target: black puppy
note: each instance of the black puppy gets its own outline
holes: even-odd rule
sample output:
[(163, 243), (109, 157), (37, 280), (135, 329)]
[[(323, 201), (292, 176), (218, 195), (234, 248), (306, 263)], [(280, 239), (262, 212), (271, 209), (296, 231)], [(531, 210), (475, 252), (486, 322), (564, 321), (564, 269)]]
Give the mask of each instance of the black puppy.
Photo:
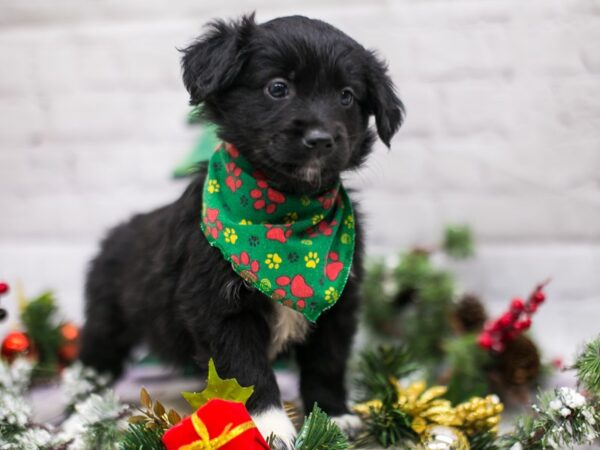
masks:
[[(150, 213), (139, 215), (112, 230), (91, 266), (86, 285), (87, 307), (80, 359), (83, 363), (118, 376), (133, 345), (144, 342), (165, 359), (181, 365), (193, 360), (203, 369), (212, 356), (222, 377), (235, 377), (243, 385), (255, 385), (255, 390), (247, 405), (263, 435), (274, 432), (287, 444), (293, 439), (294, 429), (282, 410), (280, 397), (270, 360), (287, 347), (293, 347), (300, 369), (302, 398), (306, 409), (316, 402), (330, 415), (347, 419), (345, 369), (356, 324), (362, 266), (362, 237), (360, 223), (356, 224), (356, 246), (351, 274), (339, 301), (311, 326), (300, 313), (277, 303), (245, 283), (200, 232), (200, 215), (206, 168), (202, 168), (178, 201)], [(374, 115), (379, 136), (387, 146), (401, 123), (403, 110), (383, 63), (351, 38), (327, 23), (298, 16), (281, 18), (257, 25), (252, 15), (235, 22), (217, 21), (209, 25), (209, 30), (183, 52), (183, 79), (193, 105), (202, 104), (206, 117), (218, 126), (220, 139), (231, 144), (281, 192), (313, 196), (333, 187), (343, 171), (356, 169), (366, 158), (376, 137), (369, 127), (369, 118)]]

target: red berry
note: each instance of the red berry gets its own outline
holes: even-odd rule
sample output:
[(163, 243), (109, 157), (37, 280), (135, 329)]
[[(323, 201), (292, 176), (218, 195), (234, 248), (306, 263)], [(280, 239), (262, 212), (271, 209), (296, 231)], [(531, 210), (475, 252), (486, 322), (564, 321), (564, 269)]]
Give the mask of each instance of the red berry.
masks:
[(484, 349), (488, 349), (492, 348), (493, 344), (493, 340), (491, 335), (488, 333), (484, 332), (480, 334), (478, 338), (478, 345)]
[(523, 321), (516, 321), (513, 325), (514, 330), (520, 331), (524, 329), (523, 325)]
[(524, 310), (525, 305), (522, 299), (518, 298), (516, 298), (512, 300), (511, 305), (511, 310), (516, 312), (520, 312)]
[(510, 326), (513, 322), (515, 319), (512, 313), (510, 312), (506, 312), (500, 319), (500, 324), (502, 328), (506, 328)]
[(533, 303), (539, 304), (543, 303), (545, 301), (546, 297), (543, 291), (539, 290), (533, 295), (532, 300)]
[(529, 316), (525, 316), (519, 323), (521, 324), (523, 330), (524, 329), (528, 329), (531, 327), (532, 321), (530, 317)]
[(536, 312), (537, 310), (537, 303), (536, 303), (531, 302), (527, 304), (526, 311), (530, 313)]
[(4, 294), (8, 292), (9, 291), (9, 287), (7, 283), (1, 282), (0, 283), (0, 294)]

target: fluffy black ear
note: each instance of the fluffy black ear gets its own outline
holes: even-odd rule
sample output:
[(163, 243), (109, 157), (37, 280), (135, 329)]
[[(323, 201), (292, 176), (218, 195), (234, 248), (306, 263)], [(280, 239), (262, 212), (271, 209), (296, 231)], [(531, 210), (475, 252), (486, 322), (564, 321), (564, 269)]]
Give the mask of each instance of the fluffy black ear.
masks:
[(249, 42), (252, 32), (256, 25), (254, 18), (254, 13), (241, 17), (238, 21), (227, 22), (220, 20), (215, 21), (208, 24), (208, 30), (193, 43), (182, 51), (183, 55), (182, 60), (183, 82), (190, 95), (190, 103), (195, 105), (200, 103), (212, 94), (229, 87), (243, 66), (244, 60), (244, 48)]
[(403, 104), (396, 94), (393, 82), (389, 77), (386, 64), (376, 56), (373, 52), (369, 52), (367, 72), (367, 81), (368, 103), (370, 111), (375, 117), (378, 134), (380, 138), (386, 145), (389, 149), (391, 139), (402, 124), (405, 112)]

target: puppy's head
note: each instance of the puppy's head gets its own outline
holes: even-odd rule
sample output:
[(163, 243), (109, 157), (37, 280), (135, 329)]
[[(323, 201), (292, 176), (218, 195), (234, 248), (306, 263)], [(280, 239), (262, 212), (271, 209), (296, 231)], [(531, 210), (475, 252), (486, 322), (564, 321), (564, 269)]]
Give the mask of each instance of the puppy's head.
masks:
[(369, 152), (375, 137), (368, 124), (370, 116), (374, 116), (379, 137), (389, 147), (390, 141), (402, 122), (403, 106), (396, 94), (385, 65), (372, 53), (337, 29), (321, 21), (296, 16), (279, 18), (258, 26), (251, 15), (229, 23), (218, 21), (211, 23), (207, 32), (184, 51), (182, 62), (184, 83), (190, 94), (192, 105), (202, 104), (206, 117), (218, 125), (220, 137), (236, 146), (253, 165), (263, 171), (273, 185), (284, 191), (299, 193), (314, 193), (329, 188), (337, 182), (342, 171), (359, 167)]

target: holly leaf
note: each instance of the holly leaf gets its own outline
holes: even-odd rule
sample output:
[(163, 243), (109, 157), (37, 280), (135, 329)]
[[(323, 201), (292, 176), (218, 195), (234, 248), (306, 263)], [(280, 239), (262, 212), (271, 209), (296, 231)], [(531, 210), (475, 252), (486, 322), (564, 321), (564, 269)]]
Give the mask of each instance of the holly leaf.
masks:
[(218, 374), (212, 357), (209, 361), (208, 379), (206, 387), (202, 392), (181, 392), (183, 397), (194, 409), (198, 409), (212, 399), (219, 399), (244, 403), (250, 398), (254, 391), (254, 386), (247, 387), (243, 387), (238, 383), (236, 379), (222, 379)]

